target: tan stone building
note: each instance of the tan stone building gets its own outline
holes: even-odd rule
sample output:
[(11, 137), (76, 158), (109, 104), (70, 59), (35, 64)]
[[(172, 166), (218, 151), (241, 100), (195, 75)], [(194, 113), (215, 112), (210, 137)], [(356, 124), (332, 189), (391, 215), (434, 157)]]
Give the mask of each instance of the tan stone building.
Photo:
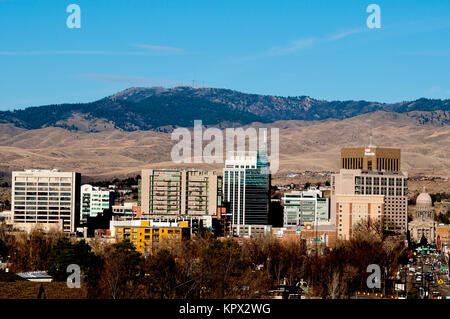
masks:
[(141, 210), (142, 216), (193, 215), (199, 216), (208, 215), (217, 215), (217, 206), (221, 205), (221, 177), (216, 172), (210, 171), (171, 169), (142, 169), (141, 196)]
[(441, 248), (446, 247), (446, 249), (449, 249), (450, 245), (450, 225), (440, 224), (436, 226), (436, 238), (439, 236), (441, 244)]
[(407, 231), (407, 209), (408, 197), (407, 174), (402, 172), (386, 171), (374, 171), (341, 169), (339, 173), (332, 175), (331, 185), (332, 189), (331, 205), (332, 213), (331, 218), (336, 212), (336, 195), (364, 195), (369, 198), (372, 196), (383, 196), (384, 200), (384, 214), (383, 223), (384, 230), (406, 235)]
[(396, 171), (400, 171), (401, 152), (400, 149), (388, 148), (382, 148), (374, 146), (368, 146), (366, 147), (344, 148), (341, 149), (341, 168), (346, 169), (378, 170)]
[(384, 214), (384, 195), (335, 195), (336, 203), (336, 219), (337, 239), (346, 240), (351, 238), (355, 227), (360, 223), (364, 223), (369, 222), (383, 224)]
[(424, 186), (423, 192), (419, 194), (416, 200), (416, 205), (413, 220), (409, 224), (410, 236), (411, 240), (415, 242), (420, 242), (423, 235), (427, 239), (428, 243), (436, 243), (436, 223), (434, 219), (434, 210), (432, 204), (432, 200), (429, 194), (425, 190)]

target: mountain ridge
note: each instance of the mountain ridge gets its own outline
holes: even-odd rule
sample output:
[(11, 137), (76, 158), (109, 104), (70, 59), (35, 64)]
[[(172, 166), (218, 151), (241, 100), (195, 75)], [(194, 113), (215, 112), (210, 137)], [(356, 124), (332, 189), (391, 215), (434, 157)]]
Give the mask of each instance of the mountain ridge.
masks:
[(172, 88), (153, 87), (149, 88), (135, 87), (126, 89), (99, 100), (87, 103), (69, 103), (29, 107), (21, 110), (7, 111), (0, 111), (0, 123), (10, 123), (17, 127), (27, 129), (37, 129), (47, 127), (61, 127), (68, 130), (94, 132), (116, 129), (127, 131), (149, 130), (169, 132), (176, 127), (192, 127), (194, 120), (201, 119), (205, 126), (244, 125), (256, 122), (267, 123), (283, 120), (301, 120), (308, 121), (334, 119), (342, 120), (364, 114), (379, 111), (402, 113), (421, 112), (420, 116), (422, 124), (445, 125), (450, 124), (450, 100), (432, 99), (422, 98), (414, 101), (393, 103), (384, 103), (365, 101), (329, 101), (314, 99), (307, 96), (291, 96), (287, 97), (268, 95), (250, 94), (228, 89), (214, 88), (197, 88), (180, 86)]

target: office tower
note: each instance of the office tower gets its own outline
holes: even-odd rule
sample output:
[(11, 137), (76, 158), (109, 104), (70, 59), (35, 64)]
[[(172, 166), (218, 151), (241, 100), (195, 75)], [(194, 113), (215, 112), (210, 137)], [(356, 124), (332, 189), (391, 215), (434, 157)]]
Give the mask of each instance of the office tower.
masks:
[(369, 146), (365, 147), (345, 148), (341, 148), (341, 168), (346, 169), (379, 170), (396, 171), (400, 171), (400, 165), (401, 153), (400, 149), (388, 148), (382, 148), (374, 146)]
[(218, 203), (218, 182), (219, 178), (216, 172), (195, 170), (169, 169), (143, 169), (142, 174), (141, 196), (142, 216), (171, 216), (188, 215), (193, 216), (216, 215)]
[(225, 167), (223, 171), (223, 201), (229, 203), (230, 207), (232, 231), (235, 235), (239, 235), (241, 226), (250, 225), (267, 225), (268, 221), (268, 216), (270, 196), (270, 178), (269, 165), (267, 151), (264, 149), (256, 152), (237, 152), (230, 154), (225, 163)]
[(310, 222), (317, 223), (325, 223), (329, 221), (329, 198), (324, 198), (321, 190), (309, 190), (307, 191), (293, 191), (285, 194), (285, 195), (282, 199), (284, 203), (284, 208), (283, 210), (284, 214), (283, 223), (284, 227), (291, 227), (302, 226), (306, 223)]
[(114, 203), (114, 192), (109, 190), (103, 190), (98, 187), (94, 187), (88, 184), (86, 184), (81, 186), (81, 220), (84, 221), (88, 217), (94, 217), (106, 210), (110, 209)]
[(56, 170), (34, 170), (16, 171), (12, 172), (12, 207), (14, 227), (30, 230), (37, 225), (44, 229), (52, 229), (61, 230), (65, 232), (75, 232), (75, 228), (79, 221), (80, 211), (80, 186), (81, 174), (73, 172), (62, 172)]
[(363, 195), (367, 198), (371, 196), (384, 196), (384, 214), (383, 218), (385, 231), (392, 233), (405, 235), (407, 231), (407, 216), (408, 197), (407, 174), (399, 171), (377, 171), (355, 170), (341, 169), (339, 173), (332, 176), (332, 202), (332, 207), (336, 208), (336, 202), (333, 197), (337, 195)]

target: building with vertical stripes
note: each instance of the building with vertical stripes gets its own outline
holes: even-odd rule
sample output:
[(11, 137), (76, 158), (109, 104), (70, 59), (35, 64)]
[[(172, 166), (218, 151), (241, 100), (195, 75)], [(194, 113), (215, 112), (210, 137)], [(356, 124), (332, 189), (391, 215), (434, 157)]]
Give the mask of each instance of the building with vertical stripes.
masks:
[(344, 169), (377, 170), (396, 171), (400, 171), (401, 152), (400, 149), (390, 148), (384, 148), (373, 146), (366, 146), (368, 147), (344, 148), (341, 149), (341, 168)]

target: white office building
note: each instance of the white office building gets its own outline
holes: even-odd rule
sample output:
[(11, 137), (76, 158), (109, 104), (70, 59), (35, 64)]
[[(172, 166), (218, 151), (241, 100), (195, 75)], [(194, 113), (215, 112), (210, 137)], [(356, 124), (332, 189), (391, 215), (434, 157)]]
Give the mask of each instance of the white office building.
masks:
[(14, 227), (28, 231), (36, 227), (46, 230), (54, 229), (66, 232), (74, 232), (79, 219), (80, 203), (80, 186), (81, 174), (74, 172), (61, 172), (57, 170), (33, 170), (17, 171), (12, 172), (12, 219)]
[(84, 221), (88, 217), (94, 217), (102, 213), (106, 210), (111, 209), (114, 202), (114, 192), (109, 190), (103, 190), (98, 187), (94, 187), (88, 184), (86, 184), (81, 186), (81, 220)]
[(294, 191), (284, 194), (286, 195), (282, 198), (284, 205), (284, 210), (283, 223), (284, 227), (297, 227), (302, 226), (306, 223), (316, 223), (321, 224), (328, 223), (330, 211), (329, 204), (330, 203), (328, 198), (323, 198), (323, 193), (319, 190), (314, 189), (306, 191)]

